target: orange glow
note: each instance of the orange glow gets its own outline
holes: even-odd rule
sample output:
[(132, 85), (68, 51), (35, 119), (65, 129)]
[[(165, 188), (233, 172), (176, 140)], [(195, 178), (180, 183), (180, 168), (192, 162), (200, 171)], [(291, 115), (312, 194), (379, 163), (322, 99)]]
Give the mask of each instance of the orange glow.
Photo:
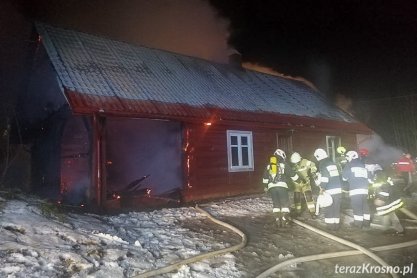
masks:
[(281, 77), (287, 79), (291, 80), (295, 80), (303, 83), (311, 88), (316, 91), (318, 91), (317, 87), (311, 82), (308, 80), (302, 77), (298, 76), (295, 77), (287, 75), (280, 73), (273, 69), (269, 67), (261, 65), (254, 63), (246, 62), (242, 64), (243, 68), (251, 70), (268, 74)]
[(121, 196), (119, 194), (115, 193), (112, 194), (112, 199), (117, 200), (121, 199)]
[(190, 146), (189, 140), (190, 138), (190, 129), (186, 129), (185, 142), (185, 150), (184, 150), (186, 153), (186, 172), (187, 188), (191, 188), (190, 181), (189, 183), (190, 171), (190, 167), (191, 153), (193, 150)]
[(205, 122), (204, 125), (207, 126), (211, 126), (213, 124), (210, 122)]

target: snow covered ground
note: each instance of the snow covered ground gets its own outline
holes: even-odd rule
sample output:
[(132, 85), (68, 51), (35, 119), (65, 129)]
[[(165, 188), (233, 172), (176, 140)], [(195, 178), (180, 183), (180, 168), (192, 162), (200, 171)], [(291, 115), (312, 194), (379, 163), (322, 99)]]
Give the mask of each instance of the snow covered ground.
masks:
[[(0, 277), (131, 277), (199, 254), (230, 247), (232, 243), (219, 240), (218, 234), (224, 233), (221, 238), (231, 238), (235, 245), (241, 238), (225, 228), (218, 231), (197, 228), (208, 218), (193, 207), (188, 207), (164, 209), (147, 212), (133, 212), (111, 216), (89, 214), (59, 213), (52, 210), (38, 199), (20, 196), (20, 198), (7, 200), (0, 198)], [(241, 277), (246, 276), (236, 268), (234, 254), (227, 254), (181, 267), (176, 274), (169, 273), (169, 277)], [(269, 212), (271, 207), (270, 198), (262, 197), (206, 204), (205, 209), (214, 216), (230, 216), (249, 215), (253, 217)]]
[[(88, 213), (71, 213), (54, 210), (55, 206), (33, 197), (19, 195), (14, 198), (7, 199), (0, 197), (0, 277), (135, 277), (145, 272), (160, 268), (197, 255), (234, 246), (241, 242), (241, 237), (236, 233), (209, 220), (207, 216), (193, 207), (168, 208), (144, 212), (132, 212), (115, 215), (100, 215)], [(242, 228), (249, 238), (247, 246), (237, 252), (228, 253), (182, 266), (177, 270), (156, 277), (196, 278), (209, 277), (255, 277), (271, 266), (294, 257), (338, 251), (349, 250), (345, 246), (341, 245), (296, 226), (283, 230), (277, 229), (274, 217), (271, 212), (271, 198), (265, 195), (232, 198), (204, 204), (201, 207), (215, 217)], [(335, 234), (367, 247), (377, 246), (417, 239), (417, 234), (413, 226), (404, 238), (395, 237), (378, 233), (352, 230), (348, 225)], [(294, 265), (282, 276), (278, 274), (272, 277), (323, 277), (333, 276), (335, 263), (348, 263), (355, 265), (366, 261), (366, 257), (356, 256), (348, 259), (342, 258), (337, 261), (311, 263), (307, 265)], [(392, 264), (407, 265), (417, 260), (416, 246), (382, 255)], [(320, 227), (323, 219), (307, 220), (310, 224)], [(417, 196), (408, 200), (408, 204), (417, 204)]]

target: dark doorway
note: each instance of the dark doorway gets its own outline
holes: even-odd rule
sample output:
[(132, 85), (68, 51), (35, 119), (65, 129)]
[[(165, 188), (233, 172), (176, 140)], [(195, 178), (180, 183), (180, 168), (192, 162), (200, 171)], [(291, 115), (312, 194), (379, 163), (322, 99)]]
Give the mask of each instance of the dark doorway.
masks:
[[(157, 196), (166, 195), (182, 189), (183, 182), (182, 159), (182, 139), (181, 124), (177, 122), (169, 121), (142, 119), (108, 118), (106, 125), (106, 159), (107, 191), (125, 192), (128, 189), (132, 189), (132, 194), (148, 187), (152, 196)], [(138, 185), (135, 185), (135, 181), (139, 180), (146, 176)]]

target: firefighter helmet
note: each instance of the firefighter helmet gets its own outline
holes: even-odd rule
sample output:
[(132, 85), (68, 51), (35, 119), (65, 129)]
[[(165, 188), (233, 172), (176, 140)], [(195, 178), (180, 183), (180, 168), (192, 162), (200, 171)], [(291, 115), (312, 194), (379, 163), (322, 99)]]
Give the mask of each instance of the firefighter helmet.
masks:
[(325, 150), (320, 148), (318, 149), (316, 149), (314, 153), (314, 157), (319, 161), (324, 159), (328, 157), (328, 156)]
[(290, 159), (291, 163), (295, 164), (301, 161), (301, 156), (298, 152), (294, 152), (291, 156)]
[(368, 149), (364, 148), (360, 148), (362, 149), (359, 149), (359, 155), (362, 157), (367, 157), (369, 153)]
[(348, 151), (346, 154), (346, 158), (349, 162), (353, 160), (353, 159), (357, 159), (359, 156), (357, 152), (355, 151)]
[(280, 149), (276, 149), (274, 153), (274, 155), (278, 156), (282, 158), (284, 160), (286, 159), (286, 155), (284, 151)]
[(342, 146), (340, 146), (336, 149), (337, 153), (340, 153), (338, 154), (342, 155), (346, 153), (346, 148)]

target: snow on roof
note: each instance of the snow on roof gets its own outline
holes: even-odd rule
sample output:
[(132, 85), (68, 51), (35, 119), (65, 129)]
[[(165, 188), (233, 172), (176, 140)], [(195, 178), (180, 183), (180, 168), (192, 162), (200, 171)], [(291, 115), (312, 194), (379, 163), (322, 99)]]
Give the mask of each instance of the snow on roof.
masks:
[[(352, 117), (328, 102), (323, 96), (302, 83), (281, 77), (244, 69), (237, 69), (231, 65), (219, 64), (196, 58), (145, 47), (136, 46), (101, 37), (41, 24), (37, 24), (37, 28), (62, 85), (69, 92), (76, 92), (87, 104), (88, 108), (96, 111), (103, 110), (103, 103), (111, 99), (112, 105), (106, 109), (153, 112), (153, 106), (145, 103), (174, 104), (163, 108), (163, 114), (170, 115), (195, 116), (188, 107), (206, 111), (198, 116), (211, 114), (206, 109), (213, 108), (229, 111), (269, 113), (335, 120), (349, 123), (356, 122)], [(69, 97), (71, 107), (78, 106), (77, 101)]]

